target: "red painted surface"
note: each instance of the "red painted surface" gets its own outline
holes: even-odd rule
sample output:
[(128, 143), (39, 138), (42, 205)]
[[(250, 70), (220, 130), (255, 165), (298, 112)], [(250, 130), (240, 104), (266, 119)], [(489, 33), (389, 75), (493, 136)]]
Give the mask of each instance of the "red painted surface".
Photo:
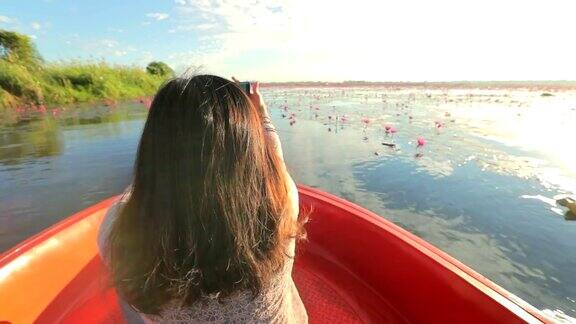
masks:
[[(308, 187), (299, 187), (302, 208), (313, 208), (307, 228), (309, 241), (300, 243), (293, 276), (308, 312), (311, 323), (374, 323), (393, 322), (454, 323), (497, 323), (548, 322), (537, 310), (431, 245), (376, 215), (344, 200)], [(64, 285), (56, 297), (49, 300), (36, 319), (38, 323), (121, 323), (122, 316), (114, 290), (107, 284), (105, 271), (94, 248), (94, 257), (79, 271), (75, 278)], [(18, 246), (0, 257), (0, 271), (32, 252), (39, 253), (39, 246), (62, 231), (71, 231), (80, 220), (92, 217), (101, 217), (101, 211), (109, 206), (113, 200), (108, 200), (60, 223)], [(91, 249), (96, 236), (86, 236), (77, 241), (62, 242), (61, 253), (83, 244)], [(18, 271), (12, 271), (8, 278), (0, 279), (0, 290), (23, 278)], [(11, 313), (7, 318), (0, 303), (0, 320), (18, 322), (18, 314)], [(35, 268), (36, 274), (49, 280), (53, 274)], [(42, 289), (30, 289), (29, 294), (42, 294)], [(34, 255), (40, 259), (44, 255)]]

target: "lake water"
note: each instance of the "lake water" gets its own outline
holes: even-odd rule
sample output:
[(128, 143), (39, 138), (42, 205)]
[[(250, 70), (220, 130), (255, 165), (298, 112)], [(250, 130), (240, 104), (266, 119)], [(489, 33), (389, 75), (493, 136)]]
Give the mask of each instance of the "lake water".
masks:
[[(521, 90), (481, 90), (390, 88), (268, 88), (263, 91), (282, 140), (287, 164), (297, 182), (320, 188), (368, 208), (437, 246), (510, 291), (541, 309), (559, 310), (576, 317), (576, 225), (575, 216), (556, 204), (555, 199), (576, 194), (576, 93), (564, 92), (542, 98), (541, 93)], [(137, 143), (147, 111), (142, 104), (135, 102), (109, 107), (72, 107), (51, 112), (15, 112), (0, 114), (0, 252), (71, 214), (119, 192), (129, 184)], [(417, 148), (418, 137), (427, 143)]]

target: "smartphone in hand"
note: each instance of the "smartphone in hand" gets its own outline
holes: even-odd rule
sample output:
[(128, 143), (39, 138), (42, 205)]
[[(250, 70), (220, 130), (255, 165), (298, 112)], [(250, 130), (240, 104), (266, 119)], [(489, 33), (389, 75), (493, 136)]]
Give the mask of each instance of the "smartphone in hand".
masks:
[(249, 95), (251, 91), (251, 83), (249, 82), (239, 82), (239, 86), (245, 93)]

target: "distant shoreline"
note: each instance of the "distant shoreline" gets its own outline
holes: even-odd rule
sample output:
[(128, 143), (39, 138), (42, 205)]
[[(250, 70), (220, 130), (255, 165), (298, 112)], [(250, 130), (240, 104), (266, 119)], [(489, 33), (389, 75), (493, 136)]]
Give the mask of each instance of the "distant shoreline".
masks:
[(576, 81), (454, 81), (432, 82), (379, 82), (357, 81), (331, 82), (306, 81), (300, 82), (263, 82), (262, 87), (344, 87), (367, 87), (372, 88), (376, 87), (391, 88), (416, 88), (439, 89), (523, 89), (537, 91), (555, 91), (576, 90)]

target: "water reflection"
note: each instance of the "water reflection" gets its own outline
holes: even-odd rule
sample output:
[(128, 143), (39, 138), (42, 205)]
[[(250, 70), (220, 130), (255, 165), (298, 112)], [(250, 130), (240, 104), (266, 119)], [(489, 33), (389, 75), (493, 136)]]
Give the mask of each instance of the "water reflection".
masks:
[(11, 129), (0, 129), (0, 163), (5, 164), (17, 164), (23, 157), (32, 157), (37, 158), (61, 154), (63, 145), (62, 137), (59, 131), (58, 124), (54, 119), (43, 119), (31, 121), (25, 125), (20, 125)]
[(57, 116), (50, 114), (26, 114), (18, 118), (0, 117), (0, 250), (4, 250), (54, 223), (60, 219), (118, 192), (130, 181), (131, 168), (138, 139), (147, 111), (141, 104), (128, 104), (116, 107), (81, 107), (64, 111)]
[[(397, 223), (435, 244), (493, 280), (538, 306), (563, 304), (563, 308), (575, 307), (572, 303), (548, 297), (550, 291), (567, 298), (576, 294), (576, 281), (570, 272), (576, 265), (576, 259), (566, 260), (566, 255), (573, 255), (576, 245), (570, 241), (574, 231), (566, 231), (564, 223), (558, 219), (551, 221), (554, 215), (547, 207), (537, 203), (524, 202), (517, 198), (525, 191), (549, 193), (545, 188), (518, 178), (485, 171), (472, 162), (458, 168), (448, 177), (439, 178), (427, 172), (414, 173), (411, 180), (391, 180), (399, 170), (411, 168), (400, 161), (388, 161), (368, 166), (360, 164), (353, 167), (365, 191), (378, 193), (385, 206), (380, 206), (379, 211)], [(440, 222), (441, 226), (434, 228), (434, 222)]]
[[(132, 120), (142, 120), (147, 111), (137, 104), (128, 104), (119, 108), (102, 106), (92, 107), (77, 107), (60, 114), (56, 117), (52, 114), (42, 114), (35, 112), (29, 112), (22, 118), (7, 117), (0, 119), (0, 163), (14, 165), (34, 161), (39, 158), (63, 154), (65, 144), (62, 135), (63, 130), (82, 129), (76, 135), (86, 140), (94, 139), (100, 136), (104, 137), (117, 136), (121, 135), (123, 123)], [(98, 127), (81, 127), (87, 125), (101, 125)]]

